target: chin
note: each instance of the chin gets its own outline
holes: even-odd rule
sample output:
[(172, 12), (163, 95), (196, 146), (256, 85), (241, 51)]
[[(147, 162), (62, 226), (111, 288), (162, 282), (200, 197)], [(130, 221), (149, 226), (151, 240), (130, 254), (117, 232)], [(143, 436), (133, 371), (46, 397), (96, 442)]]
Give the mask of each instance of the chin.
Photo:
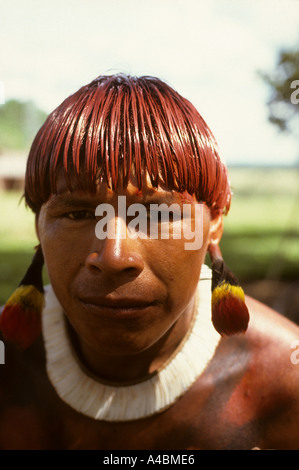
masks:
[[(155, 338), (145, 338), (141, 332), (137, 337), (125, 335), (125, 337), (116, 334), (110, 339), (93, 338), (93, 339), (88, 338), (82, 339), (88, 347), (93, 349), (94, 352), (100, 355), (109, 356), (124, 356), (137, 355), (144, 352), (152, 347), (156, 343), (157, 339)], [(141, 335), (144, 338), (140, 338)]]

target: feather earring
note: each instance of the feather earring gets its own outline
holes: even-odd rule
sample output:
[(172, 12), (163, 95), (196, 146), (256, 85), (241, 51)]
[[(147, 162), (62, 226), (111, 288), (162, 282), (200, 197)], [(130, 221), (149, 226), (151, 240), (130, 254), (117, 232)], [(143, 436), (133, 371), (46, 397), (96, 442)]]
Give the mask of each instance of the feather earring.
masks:
[(41, 314), (44, 303), (44, 291), (42, 277), (42, 271), (44, 259), (40, 244), (26, 273), (15, 292), (11, 296), (5, 305), (0, 317), (0, 329), (5, 340), (14, 344), (21, 349), (27, 349), (35, 340), (40, 333), (41, 329)]
[(212, 266), (212, 321), (215, 328), (222, 336), (227, 335), (231, 335), (239, 333), (244, 333), (247, 329), (249, 321), (249, 313), (246, 305), (244, 292), (235, 276), (224, 263), (219, 246), (216, 244), (210, 243), (208, 250), (211, 258)]

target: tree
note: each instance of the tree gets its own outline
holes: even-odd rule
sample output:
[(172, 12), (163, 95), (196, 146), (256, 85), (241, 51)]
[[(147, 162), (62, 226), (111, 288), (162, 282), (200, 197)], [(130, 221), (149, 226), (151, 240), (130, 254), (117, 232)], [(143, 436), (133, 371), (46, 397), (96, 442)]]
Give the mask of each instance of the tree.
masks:
[(0, 154), (9, 151), (27, 151), (37, 131), (44, 121), (46, 117), (45, 113), (37, 108), (32, 102), (22, 102), (15, 100), (10, 100), (0, 106)]
[(280, 131), (285, 131), (298, 134), (299, 106), (299, 46), (295, 49), (283, 49), (279, 51), (276, 69), (270, 73), (260, 72), (260, 75), (269, 86), (271, 91), (270, 98), (267, 104), (269, 109), (269, 118), (270, 122), (277, 126)]

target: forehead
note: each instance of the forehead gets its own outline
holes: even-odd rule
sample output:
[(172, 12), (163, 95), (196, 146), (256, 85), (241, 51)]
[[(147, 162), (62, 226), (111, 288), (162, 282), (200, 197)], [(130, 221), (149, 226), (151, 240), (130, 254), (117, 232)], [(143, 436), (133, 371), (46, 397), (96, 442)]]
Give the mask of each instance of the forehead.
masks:
[(190, 195), (187, 191), (183, 192), (179, 192), (168, 188), (166, 185), (162, 183), (156, 188), (152, 186), (148, 175), (144, 173), (142, 189), (140, 190), (138, 187), (136, 178), (132, 175), (126, 188), (120, 188), (117, 190), (110, 189), (105, 181), (99, 182), (96, 188), (96, 192), (90, 192), (81, 189), (78, 181), (74, 178), (71, 179), (71, 185), (67, 183), (66, 179), (62, 171), (60, 172), (57, 177), (56, 193), (51, 195), (50, 200), (69, 200), (70, 196), (74, 199), (81, 200), (79, 199), (86, 200), (86, 198), (111, 200), (119, 195), (129, 196), (128, 197), (146, 201), (147, 199), (158, 198), (162, 200), (175, 201), (188, 204), (196, 202), (195, 195)]

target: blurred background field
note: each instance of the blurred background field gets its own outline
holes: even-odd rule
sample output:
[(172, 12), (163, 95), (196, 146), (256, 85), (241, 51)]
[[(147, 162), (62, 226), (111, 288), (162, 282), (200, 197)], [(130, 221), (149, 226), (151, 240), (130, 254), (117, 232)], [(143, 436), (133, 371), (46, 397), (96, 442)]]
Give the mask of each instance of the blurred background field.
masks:
[(234, 193), (231, 209), (225, 220), (222, 248), (224, 258), (238, 276), (245, 289), (246, 293), (264, 302), (299, 323), (299, 317), (299, 168), (249, 167), (247, 168), (234, 168), (230, 169), (231, 182)]
[[(230, 177), (234, 195), (230, 211), (224, 221), (224, 234), (221, 245), (225, 261), (237, 275), (248, 293), (280, 311), (298, 322), (299, 319), (299, 169), (295, 167), (291, 168), (255, 167), (230, 167)], [(34, 217), (30, 210), (26, 208), (20, 190), (2, 191), (0, 193), (1, 217), (0, 222), (0, 305), (4, 303), (19, 282), (30, 262), (33, 252), (33, 248), (37, 243), (34, 226)], [(43, 277), (48, 281), (46, 272)]]
[(255, 168), (231, 169), (230, 173), (233, 196), (230, 212), (225, 219), (225, 228), (222, 243), (222, 248), (229, 262), (243, 280), (252, 280), (256, 278), (287, 279), (294, 279), (298, 277), (299, 257), (299, 168)]

